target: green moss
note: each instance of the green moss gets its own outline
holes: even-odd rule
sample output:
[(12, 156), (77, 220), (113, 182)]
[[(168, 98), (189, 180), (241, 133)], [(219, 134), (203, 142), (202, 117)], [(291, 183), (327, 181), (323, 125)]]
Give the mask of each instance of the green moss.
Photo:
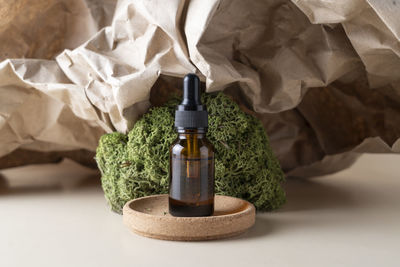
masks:
[[(268, 139), (262, 125), (258, 119), (241, 111), (237, 104), (222, 93), (216, 94), (203, 94), (202, 99), (207, 106), (209, 114), (209, 126), (207, 137), (214, 145), (216, 153), (215, 158), (215, 189), (217, 194), (234, 196), (245, 199), (253, 203), (258, 210), (271, 210), (279, 208), (285, 201), (285, 194), (280, 184), (284, 181), (284, 175), (277, 160), (271, 150)], [(174, 113), (178, 100), (174, 99), (162, 107), (153, 108), (140, 119), (136, 123), (128, 135), (117, 133), (106, 134), (101, 137), (96, 153), (96, 159), (102, 174), (102, 184), (105, 196), (114, 211), (120, 212), (124, 204), (130, 199), (155, 194), (168, 193), (169, 157), (169, 147), (177, 136), (174, 127)]]

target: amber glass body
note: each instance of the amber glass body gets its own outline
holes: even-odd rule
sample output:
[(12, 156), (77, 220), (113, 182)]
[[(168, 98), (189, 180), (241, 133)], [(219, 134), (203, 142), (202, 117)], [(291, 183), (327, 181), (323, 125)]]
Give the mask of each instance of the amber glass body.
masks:
[(214, 149), (212, 144), (205, 138), (205, 131), (201, 129), (191, 130), (178, 130), (178, 137), (174, 143), (170, 146), (170, 172), (169, 195), (169, 211), (172, 216), (186, 217), (209, 216), (213, 214), (214, 208)]

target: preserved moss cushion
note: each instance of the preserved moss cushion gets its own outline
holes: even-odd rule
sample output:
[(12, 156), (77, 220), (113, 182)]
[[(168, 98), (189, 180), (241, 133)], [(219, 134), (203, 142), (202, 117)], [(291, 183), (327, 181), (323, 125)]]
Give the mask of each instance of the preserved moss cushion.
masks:
[[(215, 194), (226, 195), (241, 198), (253, 203), (257, 209), (266, 211), (279, 208), (285, 201), (285, 194), (281, 186), (284, 176), (279, 164), (270, 147), (268, 138), (260, 121), (256, 118), (242, 111), (237, 104), (222, 92), (215, 94), (202, 94), (202, 101), (206, 104), (209, 115), (209, 125), (207, 137), (213, 144), (215, 148)], [(103, 135), (100, 140), (96, 153), (96, 160), (102, 175), (102, 184), (106, 199), (114, 211), (121, 213), (124, 205), (127, 201), (136, 198), (151, 195), (168, 193), (169, 169), (169, 147), (176, 138), (177, 134), (174, 128), (174, 114), (178, 99), (172, 99), (163, 106), (152, 108), (137, 121), (128, 135), (117, 132)]]

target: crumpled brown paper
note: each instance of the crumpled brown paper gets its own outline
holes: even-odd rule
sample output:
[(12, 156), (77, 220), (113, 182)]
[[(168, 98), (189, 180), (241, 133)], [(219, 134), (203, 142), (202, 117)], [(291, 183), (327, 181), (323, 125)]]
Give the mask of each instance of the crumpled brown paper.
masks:
[(100, 29), (110, 24), (116, 2), (116, 0), (37, 0), (33, 1), (27, 0), (0, 0), (0, 60), (11, 58), (22, 58), (20, 57), (33, 58), (50, 59), (66, 48), (74, 48), (86, 41)]
[[(396, 17), (399, 13), (400, 1), (359, 0), (327, 1), (276, 0), (272, 1), (208, 0), (178, 1), (120, 0), (117, 4), (111, 25), (100, 30), (79, 47), (73, 49), (71, 43), (79, 44), (80, 40), (63, 44), (64, 51), (53, 60), (21, 59), (3, 61), (0, 65), (0, 155), (5, 155), (18, 147), (46, 151), (84, 148), (94, 150), (101, 133), (115, 131), (127, 132), (140, 115), (148, 109), (151, 89), (156, 90), (161, 79), (168, 83), (171, 77), (182, 77), (189, 72), (197, 72), (206, 84), (208, 92), (224, 90), (239, 102), (242, 108), (262, 119), (271, 140), (271, 144), (286, 172), (291, 175), (310, 176), (336, 171), (349, 166), (362, 152), (400, 152), (400, 123), (400, 95), (400, 22)], [(93, 7), (95, 1), (74, 0), (84, 4), (88, 11), (63, 25), (100, 25), (98, 16), (111, 13), (96, 11), (114, 9), (112, 4)], [(43, 49), (28, 55), (49, 58)], [(55, 41), (50, 38), (45, 47), (51, 47)], [(86, 36), (78, 30), (73, 35)], [(176, 87), (174, 82), (165, 88)], [(11, 44), (6, 50), (13, 52)], [(0, 40), (7, 38), (0, 34)]]

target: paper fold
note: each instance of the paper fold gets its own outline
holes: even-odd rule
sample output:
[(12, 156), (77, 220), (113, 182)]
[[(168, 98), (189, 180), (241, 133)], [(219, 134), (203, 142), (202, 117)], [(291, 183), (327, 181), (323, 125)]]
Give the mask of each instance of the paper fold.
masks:
[[(400, 125), (397, 121), (400, 114), (400, 19), (400, 2), (372, 0), (330, 1), (276, 0), (272, 1), (208, 0), (137, 0), (105, 1), (77, 0), (71, 1), (51, 0), (46, 10), (40, 0), (29, 11), (24, 0), (19, 0), (20, 6), (6, 3), (7, 12), (16, 13), (0, 19), (1, 57), (34, 57), (42, 59), (13, 59), (0, 62), (0, 157), (20, 147), (44, 151), (78, 149), (95, 150), (98, 138), (104, 133), (114, 131), (127, 132), (138, 118), (150, 107), (151, 90), (158, 90), (159, 80), (164, 78), (162, 98), (177, 87), (173, 77), (181, 77), (190, 72), (196, 72), (206, 84), (207, 92), (226, 90), (243, 108), (261, 119), (271, 140), (271, 144), (286, 172), (291, 175), (302, 176), (318, 175), (339, 170), (351, 164), (361, 152), (399, 152)], [(41, 32), (30, 33), (25, 41), (19, 39), (26, 24), (32, 29), (42, 28)], [(39, 46), (32, 42), (34, 37), (43, 39)], [(28, 12), (31, 21), (20, 16)], [(55, 16), (59, 20), (53, 25)]]

